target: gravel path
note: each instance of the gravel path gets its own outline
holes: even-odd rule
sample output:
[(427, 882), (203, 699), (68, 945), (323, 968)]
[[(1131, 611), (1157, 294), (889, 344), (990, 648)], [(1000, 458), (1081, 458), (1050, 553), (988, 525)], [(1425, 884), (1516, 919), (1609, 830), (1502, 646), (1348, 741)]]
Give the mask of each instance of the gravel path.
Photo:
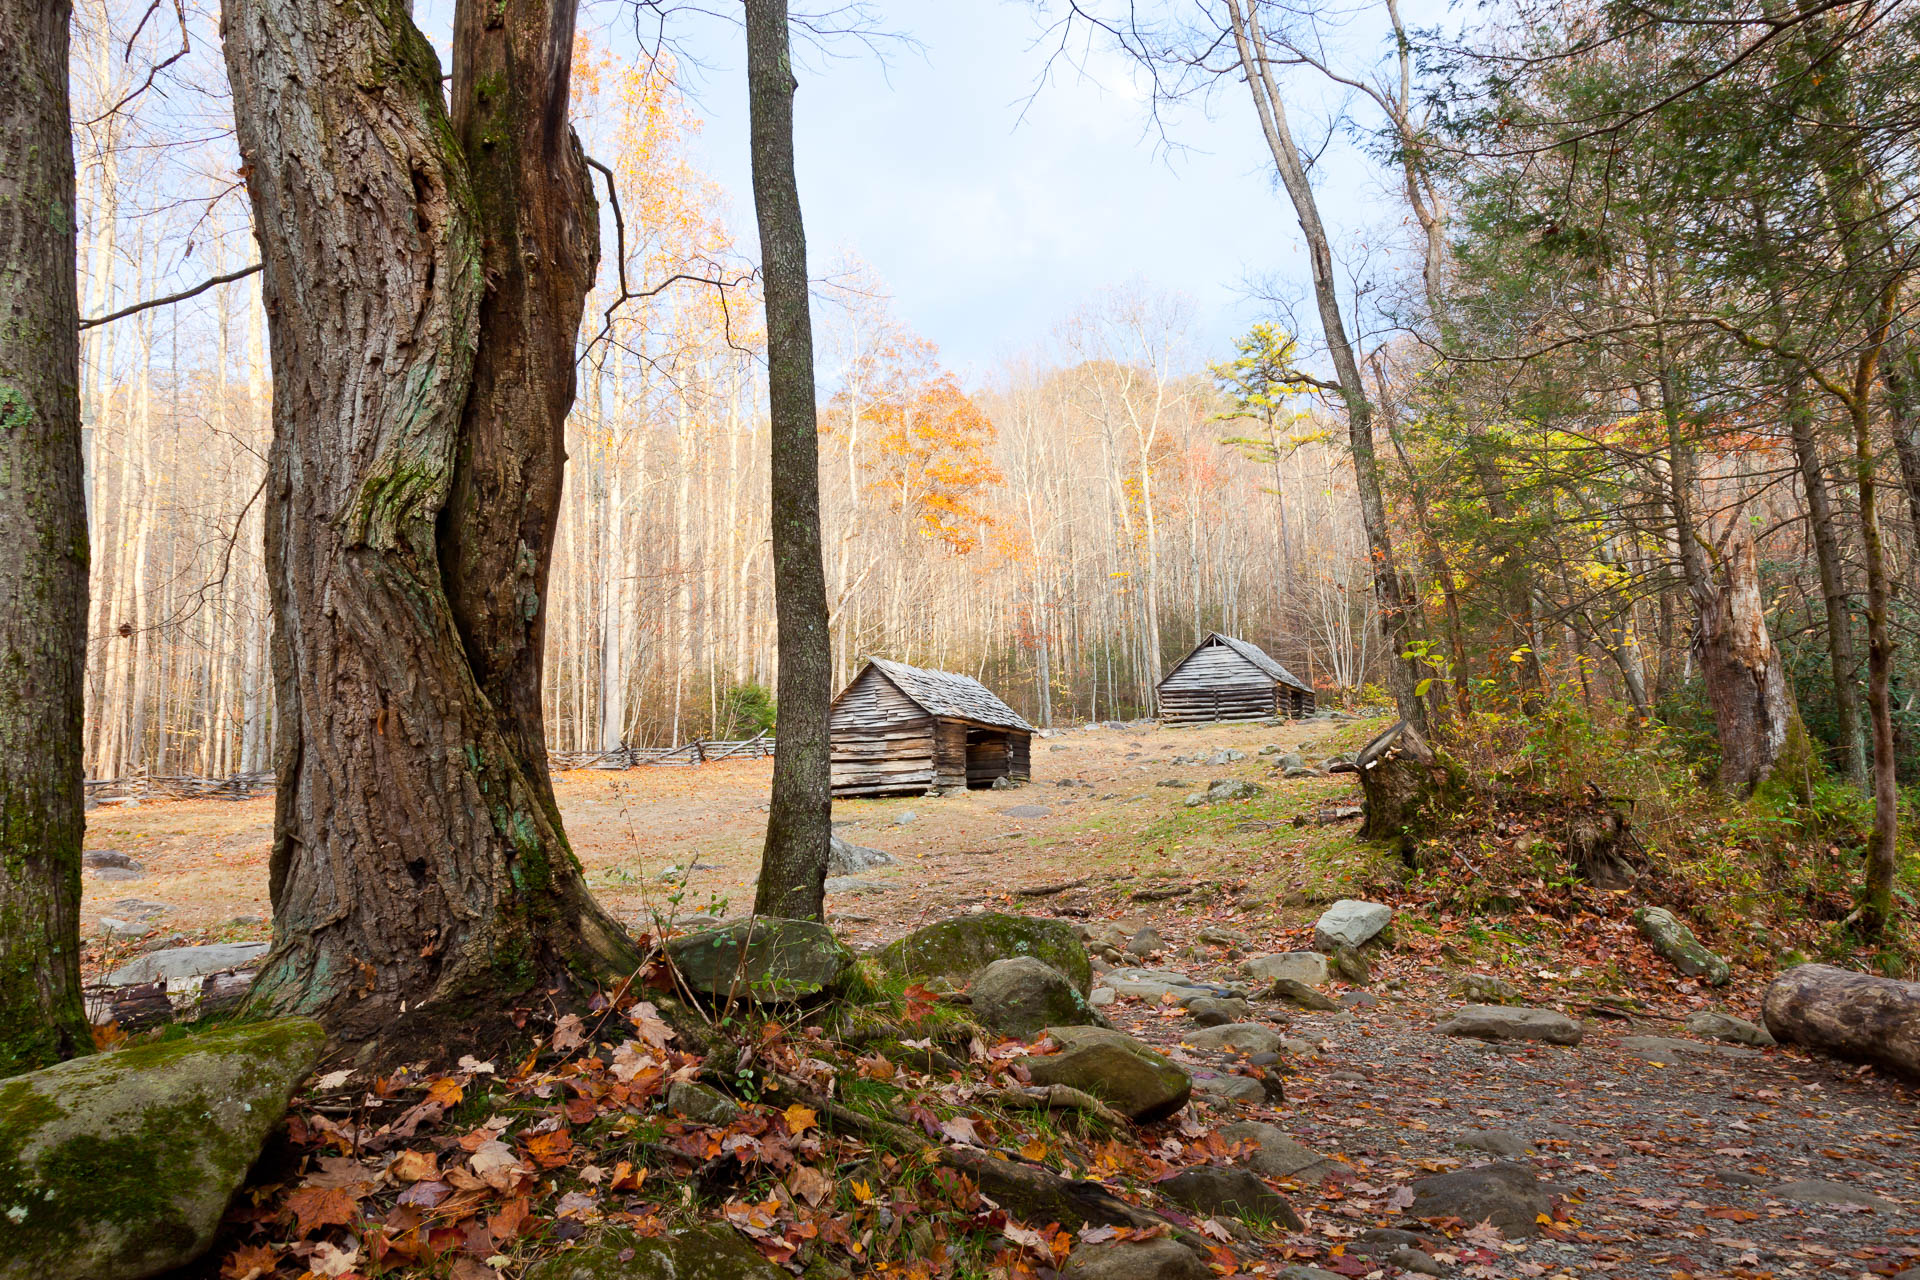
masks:
[[(1487, 1232), (1442, 1235), (1422, 1226), (1444, 1271), (1479, 1276), (1763, 1277), (1802, 1274), (1891, 1275), (1920, 1263), (1920, 1095), (1905, 1085), (1782, 1049), (1758, 1050), (1692, 1039), (1670, 1022), (1590, 1020), (1579, 1048), (1479, 1041), (1439, 1035), (1432, 1028), (1460, 1003), (1445, 997), (1439, 976), (1410, 960), (1388, 959), (1381, 976), (1399, 991), (1375, 987), (1350, 1011), (1306, 1015), (1256, 1000), (1254, 1016), (1313, 1046), (1288, 1058), (1287, 1102), (1278, 1109), (1221, 1104), (1215, 1117), (1268, 1120), (1345, 1166), (1324, 1184), (1286, 1187), (1309, 1227), (1296, 1246), (1322, 1251), (1310, 1264), (1350, 1275), (1399, 1274), (1382, 1247), (1358, 1239), (1368, 1228), (1419, 1226), (1393, 1207), (1398, 1186), (1433, 1173), (1506, 1159), (1529, 1168), (1562, 1198), (1555, 1223), (1530, 1241), (1496, 1242)], [(1194, 1022), (1124, 998), (1108, 1009), (1116, 1024), (1199, 1065), (1230, 1070), (1231, 1058), (1180, 1048)], [(1241, 982), (1233, 965), (1176, 966), (1215, 983)], [(1171, 937), (1178, 920), (1155, 923)]]

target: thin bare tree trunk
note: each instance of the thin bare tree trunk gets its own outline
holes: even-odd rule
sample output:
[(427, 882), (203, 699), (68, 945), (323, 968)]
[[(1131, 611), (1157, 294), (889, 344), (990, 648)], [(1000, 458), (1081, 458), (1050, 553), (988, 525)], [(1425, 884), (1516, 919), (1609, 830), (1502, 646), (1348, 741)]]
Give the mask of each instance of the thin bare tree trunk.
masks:
[(1381, 634), (1389, 649), (1385, 655), (1386, 682), (1402, 718), (1425, 734), (1429, 729), (1425, 706), (1415, 692), (1417, 680), (1413, 663), (1404, 658), (1417, 631), (1414, 600), (1401, 573), (1387, 518), (1372, 428), (1372, 409), (1340, 307), (1331, 248), (1305, 166), (1294, 142), (1272, 64), (1268, 61), (1255, 7), (1240, 0), (1227, 0), (1236, 50), (1277, 169), (1294, 208), (1309, 251), (1315, 301), (1348, 422), (1361, 513), (1371, 555), (1374, 590), (1379, 602)]
[(816, 401), (804, 231), (794, 164), (792, 108), (796, 83), (791, 66), (786, 0), (745, 0), (753, 178), (765, 284), (772, 448), (772, 533), (779, 650), (779, 738), (766, 839), (754, 909), (760, 914), (817, 920), (822, 914), (830, 829), (828, 706), (831, 695), (831, 647), (821, 542)]

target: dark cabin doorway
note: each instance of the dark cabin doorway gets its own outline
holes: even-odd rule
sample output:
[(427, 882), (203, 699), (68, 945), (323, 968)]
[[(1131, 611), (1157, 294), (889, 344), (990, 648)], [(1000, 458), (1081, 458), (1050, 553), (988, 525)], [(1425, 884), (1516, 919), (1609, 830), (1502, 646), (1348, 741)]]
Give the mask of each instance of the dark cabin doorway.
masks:
[(996, 778), (1010, 776), (1012, 768), (1011, 744), (1007, 733), (990, 729), (968, 728), (966, 740), (966, 784), (969, 789), (989, 789)]

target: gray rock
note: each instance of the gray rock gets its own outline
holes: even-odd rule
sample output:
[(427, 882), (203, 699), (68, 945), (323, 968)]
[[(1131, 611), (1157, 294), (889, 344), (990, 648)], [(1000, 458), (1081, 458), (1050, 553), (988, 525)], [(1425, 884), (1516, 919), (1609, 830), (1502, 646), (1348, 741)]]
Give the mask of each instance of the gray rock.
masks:
[(1016, 819), (1039, 819), (1049, 817), (1052, 811), (1048, 806), (1028, 804), (1022, 804), (1008, 807), (1000, 812), (1006, 816)]
[(1112, 969), (1104, 978), (1118, 993), (1153, 1004), (1173, 1003), (1185, 1006), (1200, 998), (1244, 998), (1244, 992), (1234, 988), (1205, 983), (1175, 970), (1135, 968)]
[(1528, 1142), (1519, 1135), (1508, 1131), (1490, 1130), (1468, 1130), (1455, 1137), (1455, 1145), (1462, 1148), (1485, 1152), (1505, 1159), (1516, 1160), (1524, 1158), (1528, 1151)]
[(1627, 1036), (1619, 1040), (1619, 1046), (1625, 1054), (1645, 1060), (1670, 1063), (1682, 1058), (1711, 1056), (1729, 1058), (1758, 1056), (1758, 1050), (1724, 1043), (1688, 1040), (1674, 1037), (1646, 1036)]
[(873, 894), (890, 892), (896, 889), (894, 885), (857, 876), (830, 876), (824, 881), (823, 890), (827, 895)]
[(103, 916), (97, 920), (97, 929), (110, 940), (120, 940), (140, 937), (146, 930), (145, 924), (125, 920), (117, 917)]
[(1767, 1193), (1770, 1197), (1797, 1203), (1863, 1207), (1886, 1213), (1898, 1213), (1902, 1209), (1898, 1204), (1851, 1184), (1816, 1179), (1795, 1181), (1770, 1188)]
[(1373, 992), (1361, 990), (1354, 990), (1343, 993), (1336, 998), (1336, 1002), (1341, 1008), (1349, 1010), (1360, 1008), (1368, 1008), (1378, 1004), (1379, 999)]
[(1101, 985), (1093, 987), (1088, 995), (1087, 1000), (1089, 1005), (1096, 1008), (1101, 1008), (1111, 1004), (1117, 999), (1117, 993), (1110, 987)]
[(788, 1273), (764, 1259), (741, 1235), (726, 1226), (712, 1225), (647, 1239), (624, 1229), (608, 1230), (560, 1254), (538, 1261), (526, 1271), (526, 1280), (790, 1280)]
[(1280, 755), (1278, 759), (1274, 762), (1276, 767), (1283, 770), (1290, 768), (1304, 768), (1306, 764), (1304, 757), (1299, 752), (1289, 752)]
[(1434, 1029), (1442, 1034), (1494, 1041), (1530, 1040), (1570, 1046), (1579, 1044), (1585, 1031), (1581, 1023), (1554, 1010), (1529, 1007), (1513, 1007), (1482, 1005), (1466, 1005)]
[(1073, 1249), (1060, 1273), (1062, 1280), (1213, 1280), (1213, 1271), (1191, 1251), (1169, 1236), (1146, 1241), (1124, 1241), (1080, 1246)]
[(1348, 982), (1358, 986), (1369, 985), (1372, 979), (1371, 968), (1364, 954), (1357, 948), (1349, 946), (1336, 947), (1331, 958), (1332, 966), (1336, 973)]
[(1251, 1016), (1251, 1008), (1246, 1001), (1235, 998), (1199, 997), (1187, 1003), (1186, 1008), (1189, 1015), (1202, 1027), (1212, 1027), (1244, 1021)]
[(1028, 1040), (1049, 1026), (1098, 1025), (1103, 1020), (1067, 977), (1051, 966), (1029, 955), (994, 961), (979, 972), (971, 985), (973, 1015), (986, 1027), (1005, 1036)]
[(873, 952), (874, 959), (887, 969), (917, 978), (943, 978), (957, 985), (970, 982), (978, 972), (994, 961), (1022, 956), (1034, 957), (1064, 974), (1082, 994), (1092, 989), (1092, 969), (1088, 955), (1073, 926), (1059, 920), (988, 912), (935, 922)]
[(1166, 778), (1158, 781), (1154, 785), (1160, 787), (1183, 789), (1189, 785), (1184, 779), (1174, 778)]
[(1282, 1049), (1282, 1037), (1270, 1027), (1260, 1023), (1242, 1022), (1205, 1027), (1188, 1033), (1182, 1038), (1190, 1047), (1206, 1051), (1231, 1052), (1242, 1054), (1277, 1053)]
[(1339, 1008), (1335, 1001), (1304, 983), (1290, 978), (1280, 978), (1264, 994), (1264, 998), (1283, 1002), (1308, 1011), (1329, 1012)]
[(1195, 935), (1196, 941), (1214, 946), (1230, 947), (1248, 945), (1250, 941), (1249, 935), (1242, 931), (1215, 925), (1209, 925), (1198, 930)]
[(1410, 1245), (1418, 1248), (1427, 1243), (1427, 1237), (1415, 1232), (1393, 1228), (1371, 1228), (1362, 1232), (1358, 1238), (1361, 1242), (1394, 1247)]
[(904, 810), (894, 816), (892, 820), (893, 825), (907, 825), (917, 820), (917, 812), (910, 810)]
[(1247, 758), (1246, 752), (1238, 749), (1224, 749), (1215, 752), (1206, 759), (1205, 763), (1216, 766), (1240, 761)]
[(83, 868), (99, 870), (108, 868), (137, 871), (142, 870), (142, 865), (130, 856), (117, 850), (88, 850), (82, 853), (82, 864)]
[(743, 1113), (736, 1101), (715, 1089), (695, 1081), (675, 1080), (669, 1088), (666, 1101), (669, 1112), (700, 1124), (722, 1127), (730, 1124)]
[(1137, 957), (1145, 958), (1165, 949), (1165, 943), (1157, 931), (1150, 924), (1138, 930), (1126, 944), (1126, 951)]
[(1449, 994), (1482, 1004), (1505, 1004), (1518, 1002), (1521, 998), (1520, 992), (1510, 983), (1493, 975), (1470, 973), (1456, 978), (1449, 986)]
[(830, 851), (827, 870), (828, 877), (851, 876), (878, 867), (892, 865), (897, 861), (892, 855), (882, 850), (856, 845), (835, 834), (830, 837)]
[(1759, 1048), (1773, 1047), (1777, 1042), (1766, 1029), (1751, 1022), (1719, 1011), (1698, 1011), (1688, 1016), (1684, 1024), (1686, 1029), (1695, 1034), (1722, 1041)]
[(1282, 777), (1286, 779), (1295, 779), (1322, 776), (1320, 770), (1304, 765), (1288, 766), (1282, 770)]
[(1259, 1121), (1244, 1121), (1222, 1127), (1219, 1132), (1222, 1139), (1232, 1144), (1253, 1143), (1253, 1150), (1246, 1158), (1246, 1165), (1265, 1178), (1294, 1178), (1311, 1183), (1321, 1182), (1339, 1165), (1326, 1156), (1297, 1142), (1277, 1126)]
[(1235, 779), (1222, 779), (1211, 782), (1205, 793), (1206, 802), (1217, 803), (1250, 799), (1265, 794), (1265, 788), (1251, 781)]
[(111, 972), (105, 980), (108, 986), (125, 986), (164, 980), (170, 983), (179, 983), (218, 972), (245, 967), (258, 961), (267, 953), (270, 944), (263, 942), (243, 942), (167, 948), (140, 956)]
[(763, 1003), (786, 1003), (806, 1000), (836, 990), (853, 967), (853, 955), (825, 925), (812, 921), (759, 917), (672, 939), (665, 948), (691, 992), (714, 999), (731, 995)]
[(1327, 957), (1319, 952), (1303, 951), (1249, 957), (1242, 965), (1243, 971), (1258, 982), (1269, 983), (1284, 979), (1289, 979), (1310, 985), (1319, 985), (1327, 980), (1329, 973)]
[(1290, 1203), (1247, 1169), (1221, 1166), (1200, 1166), (1183, 1170), (1159, 1182), (1154, 1188), (1168, 1199), (1202, 1217), (1225, 1216), (1279, 1226), (1290, 1231), (1303, 1230), (1304, 1225)]
[(327, 1039), (320, 1025), (306, 1019), (283, 1019), (231, 1026), (181, 1039), (98, 1053), (0, 1082), (0, 1238), (6, 1240), (0, 1275), (18, 1280), (84, 1276), (91, 1280), (132, 1280), (183, 1266), (211, 1247), (228, 1204), (283, 1114), (293, 1089), (313, 1067)]
[(169, 913), (174, 909), (168, 903), (137, 898), (123, 898), (109, 904), (108, 909), (120, 916), (149, 921)]
[(1345, 1280), (1340, 1274), (1323, 1269), (1301, 1264), (1294, 1264), (1285, 1267), (1274, 1273), (1276, 1280)]
[(1147, 1123), (1170, 1116), (1187, 1104), (1193, 1086), (1187, 1073), (1158, 1051), (1119, 1031), (1102, 1028), (1071, 1026), (1047, 1028), (1047, 1034), (1062, 1047), (1058, 1053), (1022, 1059), (1033, 1082), (1042, 1085), (1063, 1084), (1091, 1093), (1136, 1122)]
[(1448, 1270), (1434, 1258), (1420, 1249), (1407, 1245), (1402, 1245), (1392, 1251), (1386, 1259), (1389, 1263), (1400, 1267), (1404, 1270), (1431, 1276), (1444, 1276)]
[(1649, 905), (1636, 911), (1632, 919), (1652, 948), (1684, 975), (1703, 979), (1713, 986), (1725, 985), (1731, 978), (1731, 968), (1727, 961), (1708, 950), (1695, 936), (1690, 929), (1664, 908)]
[(105, 867), (93, 873), (95, 879), (108, 882), (123, 882), (144, 879), (144, 871), (137, 867)]
[(1408, 1214), (1417, 1218), (1455, 1217), (1471, 1226), (1488, 1220), (1508, 1238), (1528, 1238), (1539, 1231), (1538, 1217), (1553, 1212), (1548, 1190), (1527, 1167), (1509, 1163), (1496, 1163), (1415, 1180), (1409, 1186), (1414, 1198)]
[(1340, 946), (1360, 947), (1376, 936), (1392, 921), (1392, 909), (1386, 905), (1360, 900), (1344, 899), (1336, 902), (1325, 911), (1316, 923), (1315, 936), (1316, 947), (1326, 952)]
[(1017, 785), (1010, 776), (1003, 775), (994, 778), (989, 785), (991, 790), (1002, 791), (1014, 790)]
[(1190, 1072), (1194, 1093), (1211, 1099), (1236, 1103), (1259, 1104), (1267, 1100), (1267, 1090), (1260, 1081), (1250, 1077), (1201, 1069)]

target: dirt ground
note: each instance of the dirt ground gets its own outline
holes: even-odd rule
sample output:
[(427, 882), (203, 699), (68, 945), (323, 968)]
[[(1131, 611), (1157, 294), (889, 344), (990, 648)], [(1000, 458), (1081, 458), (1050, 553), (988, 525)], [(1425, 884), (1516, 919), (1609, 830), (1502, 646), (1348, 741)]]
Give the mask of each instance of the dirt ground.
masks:
[[(1791, 1049), (1746, 1050), (1630, 1037), (1685, 1037), (1680, 1019), (1709, 1006), (1753, 1019), (1766, 974), (1743, 969), (1733, 986), (1712, 991), (1659, 965), (1618, 909), (1466, 919), (1421, 909), (1415, 884), (1386, 890), (1404, 914), (1366, 989), (1330, 984), (1346, 1009), (1313, 1015), (1261, 1000), (1254, 1016), (1291, 1036), (1283, 1105), (1200, 1103), (1202, 1120), (1267, 1120), (1339, 1162), (1337, 1175), (1317, 1184), (1282, 1184), (1309, 1223), (1280, 1256), (1359, 1278), (1402, 1274), (1363, 1233), (1398, 1219), (1400, 1188), (1416, 1177), (1484, 1162), (1495, 1148), (1554, 1186), (1557, 1219), (1525, 1244), (1464, 1231), (1424, 1241), (1444, 1273), (1476, 1277), (1613, 1275), (1644, 1280), (1831, 1275), (1885, 1277), (1920, 1263), (1920, 1114), (1910, 1087)], [(1241, 984), (1240, 954), (1308, 948), (1320, 902), (1384, 887), (1378, 854), (1353, 839), (1351, 776), (1281, 779), (1263, 745), (1317, 756), (1359, 745), (1372, 725), (1309, 723), (1174, 730), (1147, 725), (1064, 732), (1034, 743), (1034, 782), (1013, 791), (839, 804), (834, 815), (844, 837), (897, 857), (828, 900), (835, 929), (858, 945), (894, 937), (926, 921), (988, 908), (1155, 927), (1162, 944), (1144, 963), (1225, 985)], [(560, 775), (557, 785), (568, 828), (595, 892), (637, 930), (660, 917), (741, 909), (750, 901), (771, 769), (765, 761)], [(270, 801), (207, 801), (97, 808), (89, 817), (88, 847), (118, 849), (144, 864), (138, 879), (108, 880), (89, 872), (82, 906), (91, 970), (164, 940), (265, 938)], [(1447, 986), (1464, 969), (1502, 974), (1529, 1004), (1558, 1007), (1585, 1019), (1588, 1039), (1577, 1049), (1447, 1039), (1433, 1027), (1460, 1003)], [(1122, 997), (1106, 1010), (1115, 1022), (1195, 1068), (1234, 1073), (1246, 1063), (1186, 1046), (1195, 1025), (1178, 1010)], [(1187, 808), (1183, 798), (1220, 777), (1258, 781), (1267, 791), (1252, 800)], [(1609, 992), (1631, 993), (1642, 1003), (1632, 1023), (1604, 1016), (1595, 1003)], [(102, 918), (140, 918), (146, 936), (105, 943)], [(1231, 748), (1246, 755), (1225, 764), (1173, 762)], [(683, 891), (667, 870), (692, 865)]]
[[(1171, 871), (1191, 848), (1145, 848), (1136, 837), (1160, 823), (1178, 822), (1185, 794), (1221, 777), (1273, 783), (1270, 760), (1256, 754), (1260, 746), (1329, 742), (1337, 730), (1324, 721), (1271, 726), (1247, 725), (1170, 730), (1149, 723), (1117, 729), (1065, 730), (1033, 743), (1033, 781), (1023, 788), (948, 796), (846, 801), (835, 804), (835, 827), (845, 839), (894, 854), (898, 863), (861, 874), (865, 886), (829, 898), (834, 925), (855, 943), (885, 939), (1028, 885)], [(555, 776), (566, 827), (595, 893), (625, 922), (644, 929), (657, 917), (751, 904), (772, 765), (762, 760), (607, 772), (580, 769)], [(240, 940), (270, 936), (267, 869), (274, 801), (265, 797), (246, 801), (210, 799), (100, 805), (89, 813), (86, 849), (115, 849), (141, 863), (140, 874), (87, 872), (83, 889), (82, 924), (91, 970), (166, 938)], [(1347, 778), (1279, 783), (1300, 795), (1333, 796), (1356, 790)], [(1230, 764), (1174, 766), (1171, 757), (1232, 748), (1248, 756)], [(144, 936), (108, 940), (103, 918), (140, 927)], [(663, 873), (690, 866), (684, 888)], [(1187, 786), (1156, 786), (1176, 777)]]

